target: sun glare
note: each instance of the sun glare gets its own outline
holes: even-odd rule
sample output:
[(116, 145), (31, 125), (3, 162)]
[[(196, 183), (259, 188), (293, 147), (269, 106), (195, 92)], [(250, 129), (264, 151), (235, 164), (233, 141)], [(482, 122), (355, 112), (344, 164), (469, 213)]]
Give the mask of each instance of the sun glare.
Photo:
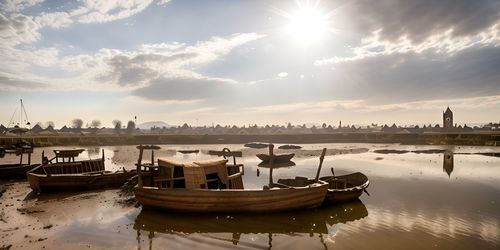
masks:
[(327, 30), (327, 17), (322, 13), (315, 7), (307, 5), (303, 6), (300, 6), (296, 11), (289, 14), (290, 23), (288, 27), (288, 31), (296, 40), (306, 44), (319, 41), (324, 34)]

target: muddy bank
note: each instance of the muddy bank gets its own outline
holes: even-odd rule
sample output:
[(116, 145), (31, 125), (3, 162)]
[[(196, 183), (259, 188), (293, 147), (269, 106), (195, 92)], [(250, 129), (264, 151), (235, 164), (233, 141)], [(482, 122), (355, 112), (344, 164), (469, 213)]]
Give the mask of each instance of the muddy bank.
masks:
[[(102, 190), (94, 192), (79, 193), (75, 192), (55, 194), (34, 195), (26, 182), (12, 182), (4, 184), (6, 191), (0, 199), (0, 249), (69, 249), (92, 248), (101, 242), (94, 240), (100, 237), (98, 231), (79, 231), (78, 227), (91, 223), (108, 223), (110, 217), (123, 217), (132, 212), (137, 212), (141, 209), (134, 207), (135, 203), (124, 203), (130, 196), (120, 196), (119, 190)], [(74, 239), (65, 239), (67, 235), (72, 233), (78, 234), (71, 237)], [(78, 241), (73, 241), (76, 236)]]

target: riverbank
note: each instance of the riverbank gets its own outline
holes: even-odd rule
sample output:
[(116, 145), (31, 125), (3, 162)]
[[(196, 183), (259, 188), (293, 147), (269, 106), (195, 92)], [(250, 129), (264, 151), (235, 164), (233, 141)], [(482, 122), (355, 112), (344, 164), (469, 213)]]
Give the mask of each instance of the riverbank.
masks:
[(20, 139), (26, 140), (38, 147), (49, 146), (81, 146), (92, 145), (96, 146), (119, 145), (158, 144), (242, 144), (255, 141), (278, 143), (294, 143), (298, 144), (309, 143), (393, 143), (427, 145), (460, 145), (483, 146), (496, 146), (500, 145), (500, 132), (493, 133), (435, 133), (413, 134), (366, 133), (345, 133), (323, 134), (280, 134), (258, 135), (183, 135), (139, 134), (101, 135), (42, 135), (4, 136), (0, 137), (0, 145), (8, 145), (16, 142)]

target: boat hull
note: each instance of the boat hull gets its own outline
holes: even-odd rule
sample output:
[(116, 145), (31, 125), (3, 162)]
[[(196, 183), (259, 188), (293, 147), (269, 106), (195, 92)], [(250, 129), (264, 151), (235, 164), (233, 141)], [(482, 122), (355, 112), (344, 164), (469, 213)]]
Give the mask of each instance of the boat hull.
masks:
[(0, 179), (26, 179), (26, 173), (31, 170), (40, 165), (41, 164), (35, 164), (31, 165), (23, 164), (22, 165), (18, 164), (6, 164), (4, 165), (0, 165)]
[(339, 176), (335, 176), (335, 179), (339, 180), (346, 181), (347, 185), (343, 188), (335, 187), (331, 180), (334, 176), (329, 176), (321, 177), (320, 179), (329, 183), (329, 188), (324, 202), (335, 203), (342, 203), (358, 199), (369, 185), (369, 181), (367, 177), (362, 173), (356, 172), (356, 173), (345, 175)]
[(134, 187), (135, 196), (139, 203), (145, 207), (150, 207), (176, 211), (191, 212), (272, 212), (312, 208), (320, 206), (324, 200), (327, 190), (328, 185), (325, 183), (319, 183), (308, 187), (261, 190), (251, 190), (235, 189), (221, 190), (199, 189), (161, 189), (150, 187)]
[[(274, 161), (275, 163), (282, 162), (287, 162), (291, 160), (295, 155), (295, 154), (291, 153), (293, 154), (286, 154), (278, 155), (274, 155)], [(270, 160), (270, 159), (269, 155), (265, 154), (257, 154), (256, 156), (263, 162), (269, 162)]]
[(108, 188), (116, 188), (121, 186), (129, 179), (137, 174), (136, 171), (128, 171), (130, 172), (107, 173), (91, 175), (81, 174), (66, 174), (44, 175), (28, 173), (27, 176), (30, 187), (35, 191), (42, 191), (46, 192), (63, 191), (90, 190)]

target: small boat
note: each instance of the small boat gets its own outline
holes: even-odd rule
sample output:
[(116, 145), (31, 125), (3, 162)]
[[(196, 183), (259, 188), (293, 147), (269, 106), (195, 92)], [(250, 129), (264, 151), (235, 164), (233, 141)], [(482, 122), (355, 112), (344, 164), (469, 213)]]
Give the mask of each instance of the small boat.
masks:
[(354, 200), (361, 196), (363, 192), (368, 193), (366, 189), (369, 185), (369, 181), (367, 176), (359, 172), (350, 174), (338, 176), (324, 176), (319, 179), (325, 181), (329, 184), (328, 191), (325, 201), (332, 203), (337, 203), (349, 201)]
[[(183, 212), (271, 212), (319, 207), (323, 201), (327, 191), (327, 182), (320, 181), (304, 186), (288, 186), (272, 182), (272, 167), (270, 171), (270, 184), (262, 189), (244, 189), (242, 177), (244, 172), (242, 164), (235, 165), (227, 165), (227, 159), (198, 162), (179, 163), (167, 158), (158, 158), (158, 166), (151, 166), (151, 164), (142, 164), (143, 147), (139, 147), (139, 164), (137, 165), (139, 184), (134, 189), (134, 193), (137, 200), (143, 207), (150, 207)], [(150, 179), (142, 178), (142, 172), (143, 168), (149, 168)], [(270, 153), (272, 149), (270, 144)]]
[(278, 149), (290, 150), (293, 149), (300, 149), (303, 147), (296, 145), (281, 145), (283, 146), (279, 146)]
[(43, 164), (33, 169), (27, 173), (27, 176), (30, 187), (35, 191), (62, 191), (85, 190), (120, 187), (130, 178), (137, 174), (136, 170), (128, 171), (125, 170), (113, 172), (105, 170), (104, 157), (104, 149), (102, 153), (102, 158), (89, 160), (75, 161), (74, 158), (84, 150), (77, 149), (75, 150), (54, 150), (56, 156), (50, 160), (43, 156)]
[[(293, 153), (289, 154), (278, 154), (274, 155), (274, 162), (276, 163), (283, 162), (287, 162), (291, 160), (295, 155), (296, 154)], [(263, 162), (269, 162), (270, 160), (269, 154), (257, 154), (256, 156)]]
[(253, 143), (248, 143), (244, 144), (244, 147), (247, 147), (256, 149), (267, 148), (269, 144), (265, 143), (251, 142)]
[[(20, 156), (20, 163), (0, 164), (0, 179), (26, 179), (26, 173), (31, 170), (40, 165), (41, 164), (31, 164), (31, 155), (33, 152), (33, 148), (29, 146), (20, 146), (22, 147), (17, 147), (13, 149), (9, 149), (1, 148), (1, 152), (4, 154), (15, 154)], [(27, 153), (27, 163), (23, 163), (23, 156)]]
[(199, 150), (177, 150), (177, 152), (184, 154), (186, 154), (199, 153)]

